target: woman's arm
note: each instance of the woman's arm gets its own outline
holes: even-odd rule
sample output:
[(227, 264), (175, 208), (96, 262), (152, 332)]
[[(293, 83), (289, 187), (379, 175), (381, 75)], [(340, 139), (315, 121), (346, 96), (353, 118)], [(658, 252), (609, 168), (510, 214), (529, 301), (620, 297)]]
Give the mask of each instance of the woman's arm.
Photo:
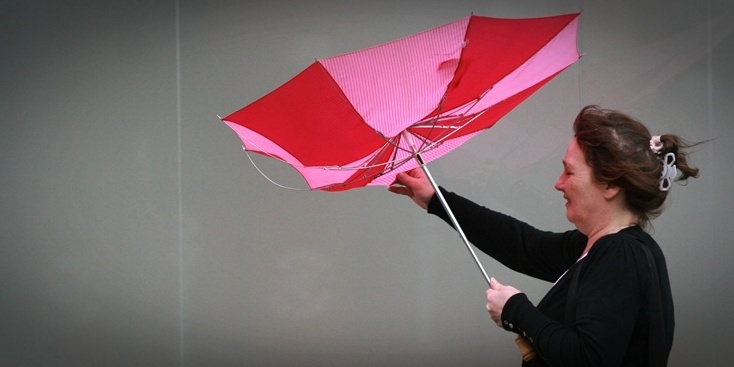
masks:
[[(578, 231), (570, 231), (562, 233), (556, 233), (539, 230), (521, 221), (477, 204), (458, 195), (441, 189), (447, 202), (468, 238), (477, 248), (514, 270), (534, 277), (552, 282), (556, 281), (580, 256), (586, 243), (586, 237)], [(436, 215), (451, 224), (445, 211), (439, 201), (435, 197), (428, 203), (428, 212)]]
[[(552, 365), (575, 366), (619, 366), (627, 356), (641, 310), (643, 292), (640, 271), (645, 268), (644, 256), (639, 248), (615, 241), (607, 241), (602, 244), (600, 240), (585, 259), (576, 266), (581, 266), (572, 326), (551, 319), (532, 305), (524, 294), (518, 294), (510, 298), (504, 307), (502, 314), (502, 324), (505, 329), (524, 335), (534, 346), (538, 354)], [(558, 286), (569, 286), (571, 275), (570, 271)], [(564, 292), (558, 292), (563, 298), (568, 295)]]

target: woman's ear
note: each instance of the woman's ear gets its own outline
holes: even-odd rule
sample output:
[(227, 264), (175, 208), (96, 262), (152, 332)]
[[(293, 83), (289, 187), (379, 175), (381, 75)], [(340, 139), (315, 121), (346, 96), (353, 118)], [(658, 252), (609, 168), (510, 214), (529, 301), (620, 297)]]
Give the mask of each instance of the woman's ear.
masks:
[(606, 188), (604, 194), (605, 199), (610, 200), (612, 200), (616, 198), (621, 193), (621, 189), (619, 186), (609, 183)]

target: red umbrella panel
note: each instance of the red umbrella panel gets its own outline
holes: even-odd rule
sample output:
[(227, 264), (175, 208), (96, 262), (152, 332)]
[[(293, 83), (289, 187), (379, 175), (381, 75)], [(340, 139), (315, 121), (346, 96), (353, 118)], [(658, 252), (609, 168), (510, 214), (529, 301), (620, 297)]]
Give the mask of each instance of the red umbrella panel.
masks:
[[(422, 166), (433, 185), (437, 187), (424, 164), (453, 150), (481, 131), (489, 128), (516, 106), (578, 59), (577, 34), (580, 13), (540, 18), (504, 19), (473, 15), (445, 25), (391, 42), (346, 54), (318, 60), (287, 82), (270, 93), (222, 119), (241, 138), (245, 149), (287, 162), (302, 175), (310, 189), (338, 191), (371, 185), (391, 185), (397, 173)], [(488, 282), (487, 276), (444, 200), (440, 198)]]

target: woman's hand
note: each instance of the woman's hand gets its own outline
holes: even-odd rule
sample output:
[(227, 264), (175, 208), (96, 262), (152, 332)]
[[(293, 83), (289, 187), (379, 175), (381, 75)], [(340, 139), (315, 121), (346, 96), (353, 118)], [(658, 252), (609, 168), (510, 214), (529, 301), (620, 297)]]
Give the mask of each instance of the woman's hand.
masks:
[(503, 328), (501, 317), (503, 309), (508, 299), (514, 295), (522, 292), (513, 287), (500, 284), (496, 279), (492, 277), (489, 282), (490, 287), (486, 292), (487, 306), (486, 306), (491, 318), (499, 327)]
[(388, 186), (388, 190), (394, 193), (408, 196), (423, 209), (427, 209), (430, 201), (435, 194), (435, 190), (421, 168), (415, 168), (409, 171), (403, 172), (396, 175), (395, 181), (392, 185)]

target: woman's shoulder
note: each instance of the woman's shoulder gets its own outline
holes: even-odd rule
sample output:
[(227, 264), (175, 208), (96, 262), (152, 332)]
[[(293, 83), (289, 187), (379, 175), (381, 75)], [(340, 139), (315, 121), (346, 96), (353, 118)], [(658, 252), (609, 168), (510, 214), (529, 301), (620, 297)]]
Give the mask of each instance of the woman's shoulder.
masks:
[(607, 264), (606, 268), (628, 271), (635, 268), (644, 273), (649, 273), (648, 251), (656, 262), (664, 262), (664, 257), (660, 248), (653, 238), (642, 229), (636, 226), (634, 227), (629, 227), (618, 232), (600, 238), (588, 253), (589, 263), (602, 264)]
[(646, 248), (651, 250), (656, 249), (660, 249), (658, 245), (650, 235), (637, 226), (631, 226), (614, 233), (601, 237), (593, 247), (590, 253), (596, 250), (596, 252), (617, 252), (632, 251), (636, 253), (640, 253), (644, 255)]

